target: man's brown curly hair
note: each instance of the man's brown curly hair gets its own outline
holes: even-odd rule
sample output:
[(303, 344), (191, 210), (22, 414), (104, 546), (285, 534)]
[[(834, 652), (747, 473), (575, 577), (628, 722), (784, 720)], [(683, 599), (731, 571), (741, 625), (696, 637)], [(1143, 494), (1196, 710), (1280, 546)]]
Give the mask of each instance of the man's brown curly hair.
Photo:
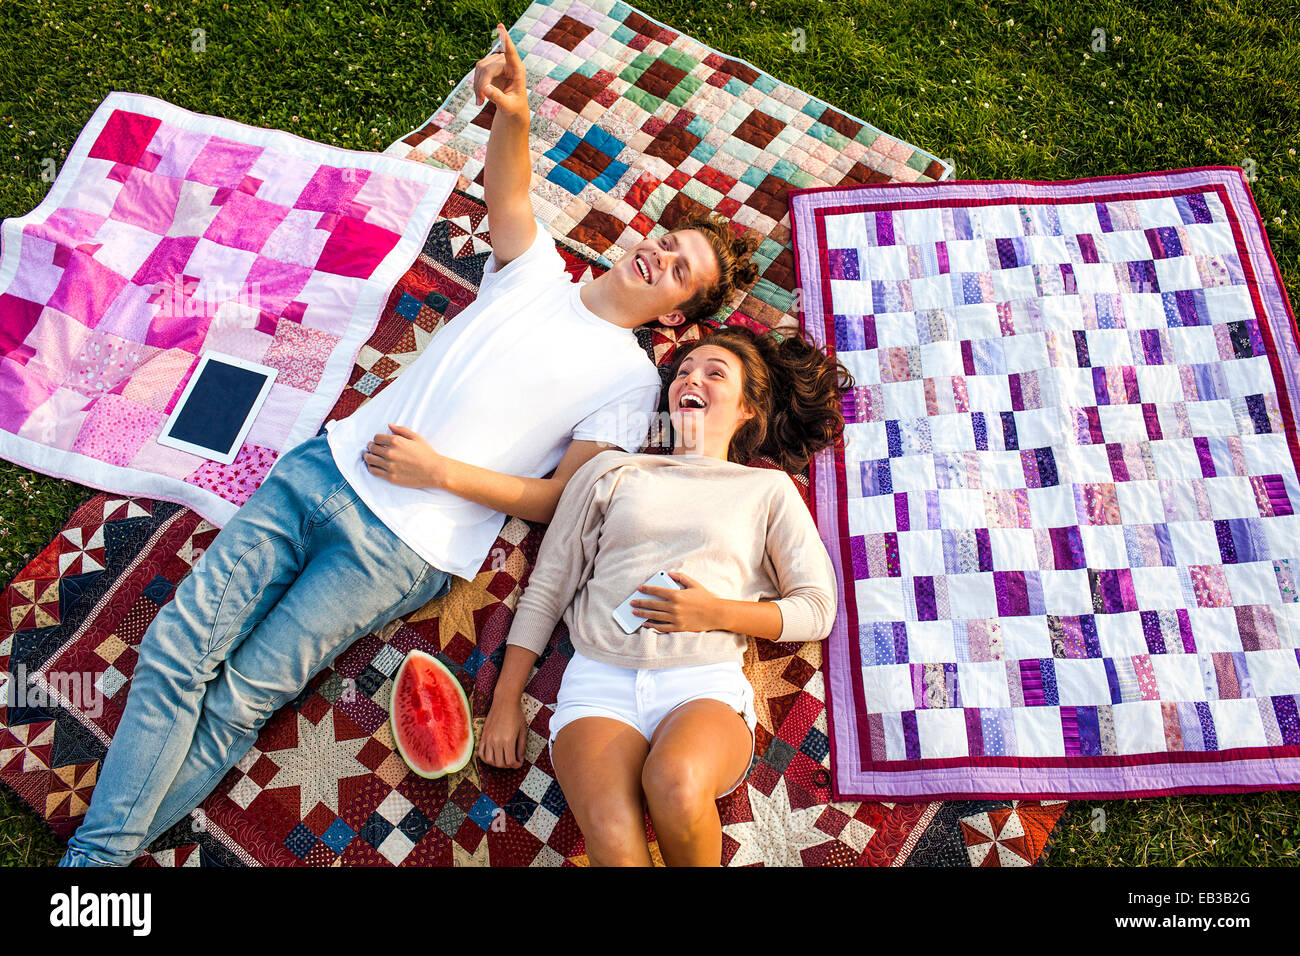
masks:
[(707, 288), (699, 290), (678, 308), (688, 320), (707, 319), (719, 311), (731, 298), (736, 291), (747, 289), (757, 280), (758, 266), (750, 260), (761, 240), (751, 233), (734, 234), (728, 220), (716, 212), (711, 212), (705, 216), (697, 216), (682, 223), (673, 231), (680, 232), (691, 228), (701, 233), (709, 243), (718, 261), (720, 276), (718, 282)]

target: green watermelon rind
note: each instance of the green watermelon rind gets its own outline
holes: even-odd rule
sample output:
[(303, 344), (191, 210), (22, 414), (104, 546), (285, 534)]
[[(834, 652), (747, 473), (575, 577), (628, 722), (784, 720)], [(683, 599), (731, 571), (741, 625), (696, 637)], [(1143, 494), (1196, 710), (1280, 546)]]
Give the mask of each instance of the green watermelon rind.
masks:
[[(446, 666), (434, 656), (417, 649), (411, 649), (406, 655), (394, 676), (390, 702), (390, 728), (399, 754), (412, 772), (425, 779), (436, 779), (462, 770), (470, 761), (474, 752), (474, 738), (472, 717), (468, 699), (460, 683)], [(460, 699), (469, 732), (463, 759), (456, 765), (432, 772), (421, 769), (408, 755), (403, 746), (396, 719), (398, 703), (397, 695), (403, 673), (410, 662), (416, 658), (432, 663), (445, 674), (451, 685), (455, 687)]]

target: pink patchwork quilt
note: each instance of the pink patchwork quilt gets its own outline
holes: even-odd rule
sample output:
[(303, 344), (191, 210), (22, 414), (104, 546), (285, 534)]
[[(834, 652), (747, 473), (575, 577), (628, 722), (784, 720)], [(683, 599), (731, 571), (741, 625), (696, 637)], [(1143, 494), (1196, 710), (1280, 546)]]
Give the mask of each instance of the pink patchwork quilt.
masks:
[[(253, 491), (279, 455), (316, 432), (345, 385), (360, 347), (374, 330), (390, 289), (413, 262), (455, 181), (455, 174), (403, 159), (330, 147), (288, 134), (190, 112), (148, 96), (114, 92), (103, 101), (79, 137), (47, 197), (30, 215), (4, 221), (0, 249), (0, 457), (103, 490), (179, 501), (222, 525)], [(225, 466), (155, 441), (204, 352), (211, 350), (270, 366), (279, 374), (235, 462)]]
[(840, 613), (826, 647), (834, 793), (842, 799), (928, 799), (972, 796), (1101, 797), (1300, 788), (1300, 485), (1295, 418), (1300, 382), (1296, 324), (1241, 169), (1217, 167), (1057, 183), (973, 182), (806, 190), (790, 198), (807, 328), (855, 373), (843, 447), (817, 456), (812, 475), (818, 526), (840, 569)]

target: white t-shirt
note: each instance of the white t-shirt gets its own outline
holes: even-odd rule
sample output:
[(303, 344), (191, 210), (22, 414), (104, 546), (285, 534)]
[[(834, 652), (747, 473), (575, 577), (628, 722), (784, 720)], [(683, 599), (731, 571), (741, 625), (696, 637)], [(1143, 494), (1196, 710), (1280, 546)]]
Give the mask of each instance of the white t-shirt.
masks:
[(498, 472), (537, 479), (552, 471), (573, 439), (600, 441), (636, 452), (644, 441), (658, 404), (659, 374), (632, 332), (602, 319), (584, 305), (545, 226), (539, 223), (537, 239), (524, 253), (500, 269), (493, 253), (487, 262), (478, 297), (434, 336), (420, 357), (391, 384), (347, 418), (327, 425), (334, 461), (365, 504), (413, 550), (433, 566), (466, 579), (475, 577), (504, 522), (504, 514), (442, 490), (400, 487), (370, 473), (362, 457), (367, 443), (394, 423), (414, 430), (442, 455)]

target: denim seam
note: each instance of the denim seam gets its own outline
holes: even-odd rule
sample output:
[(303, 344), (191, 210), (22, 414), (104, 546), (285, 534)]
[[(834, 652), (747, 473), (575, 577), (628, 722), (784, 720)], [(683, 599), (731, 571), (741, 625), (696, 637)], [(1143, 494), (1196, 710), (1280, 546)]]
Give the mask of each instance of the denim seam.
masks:
[(313, 534), (334, 521), (347, 510), (354, 509), (360, 500), (353, 491), (350, 500), (344, 502), (324, 517), (317, 521), (317, 517), (324, 508), (339, 495), (351, 489), (345, 479), (342, 485), (325, 498), (317, 508), (310, 515), (304, 525), (303, 543), (308, 549)]
[[(305, 526), (309, 528), (326, 524), (349, 507), (355, 505), (358, 498), (347, 479), (343, 478), (321, 501), (306, 519)], [(318, 520), (318, 515), (327, 508), (334, 499), (344, 492), (351, 492), (351, 501), (345, 502)]]
[(404, 605), (426, 580), (432, 567), (426, 562), (416, 580), (400, 600), (399, 604)]
[[(302, 545), (283, 535), (270, 535), (258, 541), (243, 552), (227, 577), (225, 586), (217, 603), (212, 627), (209, 632), (208, 645), (204, 653), (204, 659), (210, 656), (219, 648), (215, 645), (217, 624), (229, 590), (241, 566), (249, 555), (268, 542), (282, 541), (301, 554), (305, 554), (306, 550)], [(257, 601), (265, 590), (265, 586), (245, 603), (241, 609), (241, 614), (251, 605)], [(251, 629), (241, 631), (232, 637), (230, 643), (249, 632)]]
[[(177, 713), (180, 707), (180, 701), (172, 701), (171, 719), (167, 721), (168, 728), (164, 740), (147, 772), (140, 778), (140, 786), (127, 809), (125, 816), (128, 820), (134, 812), (145, 792), (145, 785), (157, 768), (159, 762), (166, 751), (168, 743), (177, 725)], [(133, 859), (136, 854), (131, 854)]]

